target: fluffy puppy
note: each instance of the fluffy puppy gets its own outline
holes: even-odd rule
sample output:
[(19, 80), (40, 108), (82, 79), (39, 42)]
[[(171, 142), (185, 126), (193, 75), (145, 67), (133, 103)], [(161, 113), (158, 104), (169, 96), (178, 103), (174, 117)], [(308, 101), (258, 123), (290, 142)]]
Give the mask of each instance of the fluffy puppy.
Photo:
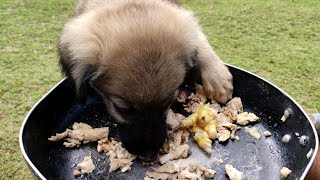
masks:
[(168, 108), (175, 97), (178, 88), (186, 79), (188, 73), (195, 69), (199, 69), (203, 86), (207, 96), (223, 103), (232, 97), (232, 77), (227, 68), (212, 49), (192, 13), (178, 6), (176, 0), (167, 1), (163, 0), (80, 0), (76, 8), (76, 15), (65, 26), (59, 41), (60, 63), (64, 72), (75, 84), (76, 90), (80, 99), (85, 98), (89, 87), (93, 88), (103, 96), (108, 112), (118, 123), (120, 138), (124, 145), (131, 153), (140, 155), (146, 161), (154, 159), (165, 140), (167, 132), (165, 120)]

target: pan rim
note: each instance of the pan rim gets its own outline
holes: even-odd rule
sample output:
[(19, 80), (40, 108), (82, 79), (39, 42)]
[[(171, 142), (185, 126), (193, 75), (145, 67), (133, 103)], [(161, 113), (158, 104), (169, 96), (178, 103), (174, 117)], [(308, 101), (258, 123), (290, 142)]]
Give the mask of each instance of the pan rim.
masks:
[(313, 132), (315, 136), (315, 148), (311, 158), (306, 168), (300, 178), (300, 180), (304, 180), (312, 165), (314, 161), (318, 151), (319, 145), (319, 138), (315, 127), (310, 118), (304, 110), (300, 105), (300, 104), (295, 101), (290, 95), (276, 85), (270, 81), (263, 78), (253, 73), (242, 68), (237, 67), (233, 65), (225, 63), (228, 67), (230, 67), (243, 71), (260, 79), (271, 85), (278, 90), (284, 95), (292, 101), (301, 111), (307, 119), (309, 122), (312, 128)]
[[(295, 104), (302, 112), (309, 122), (312, 128), (313, 132), (315, 136), (315, 147), (314, 152), (306, 168), (300, 178), (300, 180), (306, 179), (305, 178), (311, 167), (314, 161), (318, 151), (319, 145), (319, 140), (316, 129), (310, 118), (304, 110), (300, 105), (300, 104), (295, 101), (290, 95), (280, 88), (268, 80), (265, 79), (251, 72), (239, 67), (230, 64), (224, 63), (229, 67), (231, 67), (240, 70), (249, 74), (264, 81), (265, 82), (271, 85), (278, 90), (285, 96), (295, 103)], [(25, 149), (23, 144), (23, 140), (22, 136), (24, 131), (25, 126), (31, 114), (38, 105), (39, 104), (55, 89), (67, 79), (68, 78), (63, 78), (63, 79), (59, 81), (59, 82), (37, 101), (37, 102), (29, 111), (24, 119), (20, 128), (19, 137), (19, 142), (20, 150), (25, 160), (28, 164), (29, 166), (40, 179), (45, 180), (47, 180), (46, 179), (33, 163), (28, 156), (25, 151)]]
[(61, 80), (54, 86), (44, 95), (40, 98), (37, 102), (29, 111), (24, 119), (20, 128), (19, 137), (19, 142), (20, 150), (25, 160), (28, 164), (34, 173), (36, 173), (37, 177), (38, 175), (40, 179), (45, 180), (47, 180), (46, 179), (38, 169), (33, 163), (30, 159), (25, 150), (23, 142), (23, 138), (22, 138), (25, 127), (26, 124), (29, 118), (29, 117), (34, 110), (38, 105), (39, 104), (55, 89), (67, 79), (65, 78), (64, 78)]

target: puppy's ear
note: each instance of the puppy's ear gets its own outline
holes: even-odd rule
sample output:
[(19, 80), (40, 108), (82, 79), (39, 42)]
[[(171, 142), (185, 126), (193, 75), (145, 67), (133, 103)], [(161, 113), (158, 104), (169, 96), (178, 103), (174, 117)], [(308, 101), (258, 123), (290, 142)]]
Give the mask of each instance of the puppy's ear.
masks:
[(90, 88), (90, 84), (93, 79), (97, 77), (100, 60), (102, 58), (101, 45), (100, 39), (88, 24), (90, 24), (90, 19), (86, 16), (78, 16), (69, 21), (65, 26), (59, 38), (58, 47), (60, 58), (60, 64), (64, 73), (72, 83), (76, 90), (79, 100), (83, 101), (86, 97)]
[(84, 102), (89, 92), (89, 90), (91, 87), (91, 81), (96, 78), (95, 77), (97, 73), (98, 68), (94, 65), (85, 65), (82, 69), (75, 82), (76, 82), (76, 88), (78, 97), (81, 102)]
[(63, 46), (65, 45), (59, 44), (61, 45), (57, 48), (59, 49), (60, 61), (59, 61), (62, 71), (67, 77), (75, 88), (77, 95), (78, 99), (80, 102), (84, 102), (89, 92), (90, 87), (91, 83), (90, 82), (97, 77), (98, 71), (98, 67), (97, 65), (89, 64), (84, 64), (74, 63), (78, 61), (74, 60), (70, 59), (73, 58), (68, 51), (68, 47)]

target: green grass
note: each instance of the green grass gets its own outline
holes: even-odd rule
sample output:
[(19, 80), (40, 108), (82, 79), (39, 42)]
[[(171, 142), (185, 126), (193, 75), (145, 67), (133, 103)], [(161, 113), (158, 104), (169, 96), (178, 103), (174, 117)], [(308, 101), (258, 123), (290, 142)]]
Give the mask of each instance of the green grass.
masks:
[[(182, 0), (183, 6), (194, 11), (210, 42), (219, 56), (226, 62), (243, 68), (253, 72), (269, 80), (279, 86), (293, 97), (309, 112), (320, 112), (320, 54), (320, 2), (316, 0), (305, 0), (301, 1), (283, 0), (258, 1), (253, 0)], [(18, 143), (18, 135), (20, 126), (26, 114), (42, 95), (58, 82), (61, 78), (56, 50), (56, 40), (63, 25), (72, 14), (73, 0), (1, 0), (0, 5), (0, 145), (0, 179), (32, 179), (31, 174), (21, 156)]]

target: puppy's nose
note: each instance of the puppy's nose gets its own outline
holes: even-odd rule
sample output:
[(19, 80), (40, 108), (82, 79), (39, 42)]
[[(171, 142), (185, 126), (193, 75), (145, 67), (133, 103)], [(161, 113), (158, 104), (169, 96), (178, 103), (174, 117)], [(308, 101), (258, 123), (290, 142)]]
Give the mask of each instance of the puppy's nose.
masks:
[(142, 153), (139, 157), (142, 161), (149, 162), (155, 161), (156, 160), (158, 156), (158, 152), (152, 152), (149, 151)]

